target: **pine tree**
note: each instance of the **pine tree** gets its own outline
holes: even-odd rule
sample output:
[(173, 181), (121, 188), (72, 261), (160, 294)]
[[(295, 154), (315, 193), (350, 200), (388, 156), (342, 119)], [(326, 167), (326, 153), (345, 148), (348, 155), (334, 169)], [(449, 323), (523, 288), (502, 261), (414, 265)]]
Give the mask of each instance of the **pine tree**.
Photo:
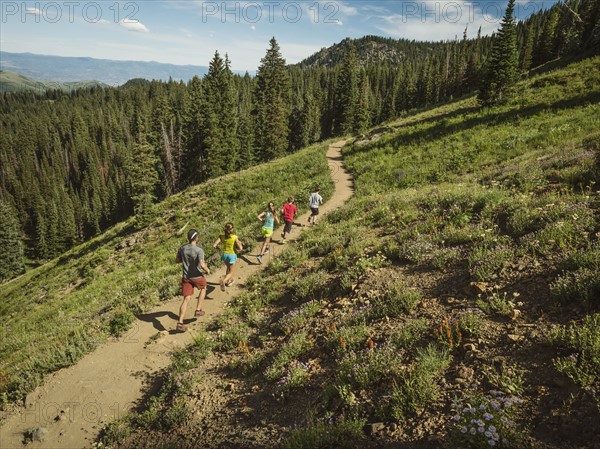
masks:
[(137, 218), (139, 226), (147, 225), (152, 217), (151, 210), (156, 197), (155, 193), (159, 178), (157, 169), (158, 159), (155, 155), (152, 146), (145, 141), (133, 144), (132, 155), (129, 165), (129, 173), (130, 195), (133, 201), (134, 208), (134, 212)]
[(480, 26), (476, 40), (472, 44), (471, 53), (468, 62), (464, 88), (467, 91), (471, 91), (476, 88), (480, 80), (481, 65), (482, 41), (482, 35), (481, 37), (482, 30)]
[(509, 97), (515, 84), (518, 79), (518, 53), (516, 27), (515, 19), (513, 16), (515, 4), (515, 0), (509, 0), (506, 12), (495, 40), (491, 56), (487, 64), (486, 73), (482, 81), (478, 98), (481, 103), (485, 105), (497, 104)]
[(260, 160), (268, 160), (285, 154), (288, 147), (290, 96), (290, 78), (286, 68), (285, 61), (281, 55), (279, 46), (274, 37), (270, 41), (270, 46), (258, 69), (256, 77), (255, 102), (255, 112), (256, 126), (255, 137)]
[(228, 59), (223, 60), (217, 51), (209, 65), (209, 70), (203, 81), (203, 100), (200, 112), (201, 140), (201, 148), (206, 162), (201, 166), (204, 179), (211, 178), (225, 174), (235, 169), (237, 165), (237, 111), (233, 89), (232, 75)]
[(596, 48), (596, 52), (598, 52), (600, 48), (600, 0), (587, 0), (582, 6), (583, 27), (582, 34), (582, 47), (585, 49), (592, 48)]
[(25, 272), (23, 246), (20, 237), (20, 226), (13, 208), (6, 202), (0, 201), (0, 273), (0, 282), (11, 279)]
[(239, 79), (238, 92), (238, 120), (237, 133), (236, 137), (238, 142), (238, 164), (237, 169), (244, 169), (253, 166), (256, 162), (254, 151), (254, 124), (252, 114), (252, 81), (249, 74), (246, 72), (243, 78)]
[(555, 36), (559, 19), (559, 13), (557, 8), (552, 8), (548, 20), (546, 20), (542, 34), (540, 38), (539, 53), (537, 63), (542, 64), (553, 59), (557, 56), (557, 49), (555, 45)]
[(369, 128), (371, 116), (370, 103), (370, 94), (371, 90), (368, 77), (365, 69), (364, 68), (360, 71), (358, 83), (358, 97), (356, 110), (354, 118), (353, 128), (352, 130), (354, 134), (362, 134)]
[(199, 77), (195, 76), (188, 84), (186, 105), (185, 103), (183, 132), (184, 136), (184, 143), (183, 158), (185, 162), (182, 166), (182, 171), (180, 188), (202, 181), (201, 168), (205, 162), (205, 156), (202, 151), (202, 108), (204, 103), (203, 96), (202, 81)]
[(337, 83), (336, 90), (334, 132), (339, 135), (350, 133), (354, 127), (356, 113), (358, 105), (358, 63), (356, 51), (352, 42), (348, 41), (340, 74)]
[(525, 45), (523, 49), (522, 54), (520, 68), (524, 73), (528, 73), (531, 67), (533, 59), (533, 51), (535, 30), (534, 29), (534, 23), (533, 20), (527, 28), (526, 32)]

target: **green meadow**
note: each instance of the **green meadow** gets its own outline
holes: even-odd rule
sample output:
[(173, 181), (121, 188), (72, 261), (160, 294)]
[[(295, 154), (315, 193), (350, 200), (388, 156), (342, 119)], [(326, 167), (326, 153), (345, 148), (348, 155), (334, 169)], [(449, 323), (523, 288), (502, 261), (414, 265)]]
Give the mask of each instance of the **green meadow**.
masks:
[[(600, 58), (595, 57), (520, 82), (516, 97), (502, 106), (481, 109), (472, 97), (400, 118), (368, 136), (357, 138), (343, 149), (345, 163), (355, 177), (356, 193), (351, 201), (310, 230), (246, 284), (246, 289), (193, 345), (179, 354), (156, 399), (148, 402), (147, 409), (105, 429), (103, 441), (107, 446), (136, 447), (150, 441), (174, 448), (196, 441), (198, 425), (219, 430), (203, 436), (208, 448), (236, 441), (241, 432), (251, 432), (257, 446), (300, 448), (355, 447), (532, 447), (547, 448), (588, 447), (596, 441), (595, 425), (600, 417), (600, 230), (598, 182), (600, 178)], [(205, 383), (235, 382), (236, 388), (228, 390), (228, 404), (245, 404), (241, 409), (215, 409), (206, 403), (192, 414), (194, 389)], [(228, 368), (204, 373), (201, 382), (177, 383), (185, 371), (202, 369), (216, 355)], [(269, 426), (282, 429), (273, 441)], [(177, 361), (183, 358), (192, 362), (185, 367)]]
[[(299, 198), (299, 208), (304, 208), (311, 188), (317, 183), (322, 186), (324, 198), (329, 198), (333, 189), (326, 157), (327, 142), (309, 148), (265, 166), (253, 168), (192, 187), (156, 206), (145, 224), (132, 219), (122, 223), (84, 244), (0, 287), (0, 316), (2, 320), (2, 337), (0, 341), (0, 370), (3, 379), (0, 390), (4, 404), (19, 399), (38, 385), (46, 374), (75, 363), (84, 354), (91, 351), (110, 336), (117, 336), (127, 331), (135, 320), (135, 316), (179, 294), (178, 280), (181, 267), (173, 263), (177, 250), (185, 241), (185, 232), (193, 226), (200, 231), (200, 245), (208, 249), (226, 222), (233, 222), (241, 239), (252, 244), (260, 233), (256, 217), (270, 200), (281, 205), (289, 194)], [(220, 264), (218, 255), (208, 253), (208, 263), (216, 267)]]

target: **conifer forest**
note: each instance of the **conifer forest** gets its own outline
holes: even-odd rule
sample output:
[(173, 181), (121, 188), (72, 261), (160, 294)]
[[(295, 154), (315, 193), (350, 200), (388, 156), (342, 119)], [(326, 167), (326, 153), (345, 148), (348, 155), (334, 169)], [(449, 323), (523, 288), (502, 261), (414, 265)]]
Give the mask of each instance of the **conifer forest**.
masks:
[[(0, 234), (4, 253), (0, 281), (22, 274), (26, 266), (37, 266), (134, 214), (141, 228), (153, 217), (153, 204), (194, 184), (286, 155), (310, 144), (335, 136), (364, 133), (367, 129), (401, 116), (409, 111), (456, 99), (481, 89), (486, 94), (481, 103), (500, 100), (493, 84), (486, 83), (495, 70), (502, 70), (505, 52), (493, 52), (494, 43), (503, 37), (502, 32), (483, 37), (480, 30), (466, 29), (463, 35), (445, 42), (419, 42), (370, 36), (355, 40), (347, 39), (295, 65), (288, 65), (275, 37), (264, 45), (267, 49), (255, 76), (234, 74), (227, 55), (215, 51), (207, 76), (183, 82), (134, 79), (119, 87), (83, 89), (72, 93), (49, 91), (44, 94), (25, 92), (0, 94)], [(597, 51), (600, 44), (599, 0), (567, 0), (515, 24), (512, 44), (513, 71), (507, 78), (522, 78), (530, 71), (560, 57), (575, 57)]]

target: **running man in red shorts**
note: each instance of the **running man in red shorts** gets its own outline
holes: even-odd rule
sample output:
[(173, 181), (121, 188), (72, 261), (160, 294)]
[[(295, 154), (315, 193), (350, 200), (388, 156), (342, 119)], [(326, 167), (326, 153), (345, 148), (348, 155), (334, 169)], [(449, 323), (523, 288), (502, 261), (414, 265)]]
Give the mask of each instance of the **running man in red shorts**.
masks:
[(197, 230), (191, 229), (187, 235), (189, 243), (181, 247), (178, 251), (176, 258), (176, 263), (181, 263), (183, 268), (182, 283), (182, 289), (183, 301), (180, 307), (179, 316), (177, 327), (178, 331), (184, 332), (188, 329), (184, 323), (184, 319), (189, 301), (194, 292), (194, 288), (199, 288), (198, 302), (195, 314), (196, 317), (202, 316), (206, 313), (202, 309), (203, 302), (206, 295), (207, 282), (204, 274), (210, 274), (210, 270), (205, 262), (203, 249), (197, 246), (197, 242), (199, 234)]

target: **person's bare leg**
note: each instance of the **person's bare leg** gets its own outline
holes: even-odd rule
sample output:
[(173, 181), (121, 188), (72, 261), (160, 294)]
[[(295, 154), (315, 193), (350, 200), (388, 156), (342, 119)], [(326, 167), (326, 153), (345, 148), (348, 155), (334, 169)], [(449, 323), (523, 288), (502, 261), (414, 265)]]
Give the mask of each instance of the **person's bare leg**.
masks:
[(202, 308), (203, 304), (206, 294), (207, 289), (205, 288), (201, 288), (197, 299), (198, 302), (197, 303), (196, 311), (204, 310)]
[(234, 269), (234, 264), (230, 265), (228, 265), (227, 272), (227, 273), (224, 279), (223, 280), (223, 285), (226, 285), (229, 281), (233, 279)]
[(265, 239), (261, 248), (260, 254), (259, 254), (261, 257), (264, 256), (269, 247), (271, 237), (265, 237)]
[(268, 242), (269, 238), (265, 238), (265, 239), (261, 248), (259, 256), (263, 256), (268, 245)]
[(191, 296), (192, 295), (184, 297), (184, 298), (180, 306), (178, 323), (179, 323), (183, 324), (189, 301), (191, 297)]

